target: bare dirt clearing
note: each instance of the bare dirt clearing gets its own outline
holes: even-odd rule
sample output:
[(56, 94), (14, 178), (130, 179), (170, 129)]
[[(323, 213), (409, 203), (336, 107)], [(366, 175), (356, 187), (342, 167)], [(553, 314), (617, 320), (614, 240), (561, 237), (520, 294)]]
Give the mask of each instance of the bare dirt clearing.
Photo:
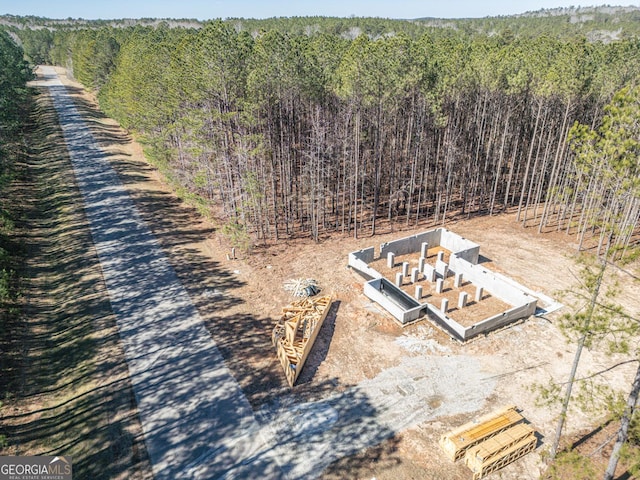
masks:
[[(436, 440), (446, 431), (496, 407), (515, 403), (547, 442), (553, 436), (556, 412), (537, 407), (531, 385), (566, 380), (575, 348), (567, 344), (554, 324), (560, 312), (545, 318), (533, 318), (460, 346), (426, 320), (403, 329), (362, 294), (362, 279), (346, 268), (347, 253), (431, 228), (426, 226), (357, 239), (336, 235), (316, 245), (309, 240), (298, 240), (255, 249), (253, 253), (228, 261), (230, 246), (214, 227), (175, 197), (157, 172), (146, 163), (141, 149), (112, 121), (99, 113), (92, 98), (73, 82), (66, 81), (74, 89), (79, 109), (85, 114), (143, 216), (165, 250), (231, 370), (257, 412), (283, 400), (299, 402), (318, 401), (338, 392), (360, 387), (374, 403), (398, 394), (384, 389), (393, 376), (409, 375), (399, 386), (401, 395), (411, 399), (411, 388), (425, 388), (422, 404), (387, 403), (388, 412), (416, 417), (397, 424), (404, 427), (379, 445), (333, 463), (325, 472), (325, 478), (431, 478), (446, 479), (471, 478), (468, 470), (460, 464), (452, 465), (440, 451)], [(522, 229), (511, 214), (446, 223), (446, 227), (481, 245), (480, 254), (492, 262), (491, 268), (507, 275), (535, 291), (552, 296), (575, 283), (574, 238), (557, 233), (538, 235), (535, 228)], [(325, 293), (333, 293), (335, 302), (297, 385), (290, 394), (270, 340), (270, 332), (283, 307), (292, 299), (282, 286), (288, 279), (315, 278)], [(541, 445), (536, 452), (495, 474), (491, 478), (537, 479), (544, 467), (540, 459)], [(623, 279), (620, 300), (630, 312), (638, 314), (640, 307), (636, 283)], [(581, 367), (582, 374), (599, 370), (610, 362), (603, 356), (585, 351)], [(577, 413), (568, 418), (567, 433), (575, 433), (595, 424), (593, 419)], [(608, 377), (610, 384), (626, 390), (633, 367), (613, 370)], [(638, 277), (638, 264), (629, 268)]]

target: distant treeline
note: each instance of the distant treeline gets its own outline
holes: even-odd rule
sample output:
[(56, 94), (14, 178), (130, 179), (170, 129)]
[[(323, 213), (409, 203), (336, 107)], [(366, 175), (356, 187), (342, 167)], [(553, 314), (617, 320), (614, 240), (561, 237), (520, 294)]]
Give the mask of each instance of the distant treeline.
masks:
[[(422, 33), (364, 34), (351, 39), (333, 32), (277, 28), (256, 32), (219, 20), (199, 29), (156, 27), (105, 28), (51, 31), (48, 43), (35, 40), (41, 31), (25, 29), (17, 32), (31, 57), (45, 59), (69, 68), (82, 83), (98, 91), (102, 108), (153, 147), (155, 156), (167, 162), (182, 185), (221, 206), (228, 230), (258, 240), (279, 239), (302, 234), (318, 239), (322, 232), (338, 231), (354, 235), (375, 234), (383, 223), (443, 223), (453, 215), (494, 214), (516, 206), (519, 220), (542, 230), (556, 229), (585, 236), (606, 234), (615, 223), (616, 241), (627, 246), (638, 226), (639, 206), (637, 183), (623, 193), (598, 182), (604, 171), (585, 165), (584, 153), (570, 147), (569, 136), (580, 143), (572, 128), (577, 121), (595, 130), (602, 124), (614, 95), (624, 87), (635, 87), (640, 73), (640, 43), (635, 36), (607, 43), (589, 41), (583, 36), (517, 35), (510, 28), (487, 36), (458, 28), (431, 28)], [(601, 166), (608, 171), (637, 178), (637, 170), (615, 170), (606, 160)], [(632, 104), (638, 89), (630, 88), (627, 93)], [(548, 17), (549, 24), (554, 26), (558, 16)], [(305, 23), (299, 19), (289, 19), (293, 25)]]
[(11, 302), (17, 292), (15, 279), (16, 271), (16, 255), (19, 249), (14, 237), (15, 202), (7, 192), (15, 174), (15, 161), (25, 151), (21, 135), (28, 117), (28, 106), (30, 95), (25, 83), (32, 78), (32, 72), (24, 58), (24, 53), (5, 31), (0, 31), (0, 330), (2, 329), (9, 302)]

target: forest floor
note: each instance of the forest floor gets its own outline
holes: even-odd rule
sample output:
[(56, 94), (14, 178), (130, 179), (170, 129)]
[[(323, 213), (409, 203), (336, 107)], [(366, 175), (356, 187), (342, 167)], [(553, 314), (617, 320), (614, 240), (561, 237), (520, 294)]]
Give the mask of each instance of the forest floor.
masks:
[[(231, 246), (214, 224), (197, 215), (196, 210), (178, 199), (162, 175), (147, 163), (141, 146), (97, 109), (95, 99), (77, 84), (62, 76), (75, 95), (76, 101), (149, 226), (166, 253), (200, 313), (226, 361), (259, 416), (269, 416), (273, 409), (316, 402), (355, 388), (367, 394), (369, 404), (383, 413), (387, 411), (404, 418), (397, 425), (385, 424), (388, 431), (383, 442), (331, 463), (325, 470), (322, 478), (403, 479), (470, 479), (470, 473), (460, 462), (453, 464), (439, 451), (438, 438), (449, 430), (501, 406), (514, 403), (541, 435), (537, 450), (489, 478), (537, 479), (545, 472), (544, 453), (553, 437), (558, 408), (539, 407), (533, 387), (566, 380), (574, 352), (557, 327), (557, 320), (568, 308), (544, 317), (535, 317), (461, 345), (425, 320), (404, 329), (363, 295), (363, 279), (347, 268), (347, 253), (431, 228), (430, 224), (389, 231), (374, 237), (354, 238), (334, 234), (315, 244), (308, 238), (255, 247), (250, 255), (239, 251), (236, 259), (227, 260)], [(538, 234), (535, 227), (521, 228), (513, 213), (448, 221), (446, 227), (478, 244), (490, 266), (533, 290), (560, 299), (559, 291), (576, 286), (579, 267), (575, 261), (575, 238), (558, 232)], [(324, 293), (332, 294), (335, 301), (295, 389), (289, 389), (269, 338), (282, 307), (293, 299), (283, 286), (287, 281), (302, 278), (315, 278)], [(624, 272), (612, 270), (610, 276), (620, 281), (618, 301), (632, 314), (640, 314), (640, 299), (637, 295), (640, 268), (637, 262)], [(572, 441), (598, 428), (600, 420), (577, 410), (570, 415), (565, 430)], [(613, 360), (595, 351), (584, 351), (579, 375), (605, 369)], [(607, 377), (608, 384), (622, 391), (627, 390), (635, 365), (612, 370)], [(408, 372), (415, 376), (395, 385), (391, 379)], [(207, 268), (212, 265), (225, 274), (212, 277)], [(416, 400), (413, 406), (396, 399), (404, 396)], [(597, 453), (606, 459), (609, 450), (605, 447)]]

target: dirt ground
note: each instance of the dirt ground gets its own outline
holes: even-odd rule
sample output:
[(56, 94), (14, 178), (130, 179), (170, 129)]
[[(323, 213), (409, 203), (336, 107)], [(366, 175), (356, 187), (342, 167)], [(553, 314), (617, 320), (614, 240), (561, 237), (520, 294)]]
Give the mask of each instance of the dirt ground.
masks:
[[(283, 286), (289, 279), (312, 278), (336, 299), (293, 395), (302, 400), (316, 400), (331, 391), (345, 389), (376, 377), (409, 359), (414, 363), (434, 356), (460, 359), (462, 367), (480, 365), (493, 386), (486, 391), (484, 406), (473, 414), (447, 415), (413, 426), (380, 445), (333, 464), (325, 473), (325, 478), (429, 479), (470, 479), (470, 472), (462, 465), (449, 462), (436, 444), (439, 437), (450, 429), (505, 404), (516, 404), (526, 419), (539, 431), (541, 441), (536, 451), (488, 478), (538, 479), (545, 469), (541, 454), (552, 439), (558, 411), (538, 406), (531, 386), (566, 380), (575, 349), (565, 341), (555, 323), (567, 308), (546, 317), (535, 317), (461, 345), (425, 320), (404, 329), (363, 295), (363, 279), (347, 268), (347, 253), (434, 227), (425, 225), (358, 239), (335, 235), (316, 244), (309, 240), (296, 240), (254, 249), (250, 255), (237, 251), (237, 259), (227, 260), (232, 245), (216, 229), (216, 225), (200, 217), (193, 208), (178, 200), (163, 177), (145, 161), (142, 148), (130, 136), (97, 110), (94, 99), (73, 82), (62, 77), (69, 86), (74, 87), (79, 108), (87, 114), (96, 136), (111, 155), (111, 160), (192, 297), (231, 370), (255, 409), (289, 392), (269, 336), (282, 307), (292, 300)], [(512, 212), (497, 216), (447, 222), (446, 227), (482, 246), (479, 253), (497, 270), (534, 290), (558, 299), (558, 292), (576, 284), (575, 238), (559, 233), (538, 234), (536, 227), (521, 228)], [(638, 282), (623, 272), (612, 273), (621, 283), (619, 300), (630, 313), (639, 314)], [(600, 421), (576, 411), (569, 416), (565, 432), (570, 435), (592, 430)], [(610, 364), (612, 359), (588, 350), (583, 355), (579, 374), (597, 371)], [(606, 380), (621, 391), (628, 388), (634, 365), (611, 371)], [(626, 268), (633, 275), (640, 276), (638, 263)], [(435, 407), (440, 399), (436, 391), (432, 399)]]

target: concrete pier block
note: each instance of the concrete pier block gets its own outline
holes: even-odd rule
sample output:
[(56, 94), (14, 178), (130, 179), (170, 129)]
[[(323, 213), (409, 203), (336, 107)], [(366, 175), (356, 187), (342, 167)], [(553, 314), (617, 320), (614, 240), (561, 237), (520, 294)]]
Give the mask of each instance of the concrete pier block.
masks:
[(426, 263), (426, 258), (423, 256), (419, 258), (419, 267), (420, 272), (422, 272), (424, 271), (425, 261)]
[(402, 267), (402, 274), (407, 277), (409, 276), (409, 263), (407, 262), (403, 262)]
[(402, 273), (398, 272), (396, 275), (396, 286), (401, 287), (403, 283), (404, 276)]
[(421, 300), (423, 293), (423, 287), (420, 285), (416, 285), (415, 290), (415, 297), (417, 300)]
[(483, 287), (479, 286), (476, 289), (475, 298), (475, 302), (479, 302), (482, 300), (483, 296)]
[(440, 261), (444, 261), (444, 253), (443, 251), (439, 251), (437, 254), (437, 260)]
[(449, 270), (448, 269), (448, 264), (442, 261), (438, 260), (437, 262), (436, 260), (436, 272), (441, 278), (446, 279), (448, 275)]
[(420, 270), (416, 267), (414, 267), (411, 272), (411, 282), (414, 283), (418, 282), (420, 279)]
[(461, 309), (465, 307), (467, 303), (467, 299), (468, 295), (467, 292), (460, 292), (458, 304), (458, 308)]
[(437, 279), (436, 282), (436, 293), (441, 294), (443, 290), (443, 286), (444, 282), (443, 279)]
[(427, 242), (423, 242), (421, 246), (421, 257), (427, 258), (428, 254), (428, 244)]
[(391, 252), (390, 251), (387, 255), (387, 264), (388, 268), (394, 268), (395, 264), (395, 253)]
[(436, 279), (436, 272), (434, 267), (426, 263), (423, 270), (426, 280), (430, 282), (434, 282)]
[(463, 282), (463, 277), (462, 273), (456, 273), (455, 276), (454, 280), (454, 284), (455, 288), (460, 288)]
[(449, 303), (448, 299), (444, 298), (441, 303), (441, 311), (446, 314), (448, 310), (448, 303)]

